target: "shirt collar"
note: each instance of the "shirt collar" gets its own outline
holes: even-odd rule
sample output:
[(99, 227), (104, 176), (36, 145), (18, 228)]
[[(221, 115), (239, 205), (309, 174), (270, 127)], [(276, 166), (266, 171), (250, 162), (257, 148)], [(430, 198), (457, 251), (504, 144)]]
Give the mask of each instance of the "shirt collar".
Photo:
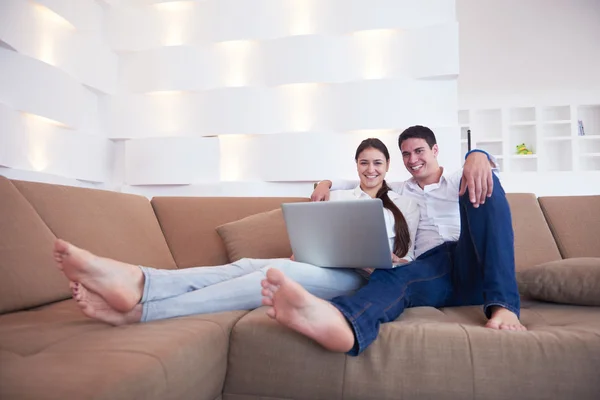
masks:
[[(372, 198), (360, 188), (360, 183), (353, 191), (353, 195), (357, 198), (365, 197)], [(388, 193), (388, 197), (392, 200), (393, 200), (399, 196), (399, 195), (391, 190)]]
[(360, 197), (366, 196), (370, 197), (365, 192), (364, 193), (360, 187), (360, 183), (353, 191), (353, 195), (357, 198), (362, 198)]
[[(436, 188), (440, 186), (447, 181), (446, 175), (450, 173), (446, 170), (446, 169), (442, 167), (443, 168), (441, 177), (440, 178), (439, 182), (430, 184), (425, 186), (425, 188)], [(416, 189), (421, 190), (421, 189), (416, 180), (413, 176), (406, 181), (406, 182), (411, 189)]]

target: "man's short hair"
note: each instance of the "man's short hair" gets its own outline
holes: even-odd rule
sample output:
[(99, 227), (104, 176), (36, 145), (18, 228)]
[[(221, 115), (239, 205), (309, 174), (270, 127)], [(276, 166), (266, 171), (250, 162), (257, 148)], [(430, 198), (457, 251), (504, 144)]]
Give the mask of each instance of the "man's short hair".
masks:
[(415, 125), (408, 128), (401, 133), (398, 139), (398, 147), (401, 148), (401, 145), (405, 140), (415, 138), (424, 139), (431, 149), (437, 142), (435, 135), (432, 130), (424, 126), (419, 125)]

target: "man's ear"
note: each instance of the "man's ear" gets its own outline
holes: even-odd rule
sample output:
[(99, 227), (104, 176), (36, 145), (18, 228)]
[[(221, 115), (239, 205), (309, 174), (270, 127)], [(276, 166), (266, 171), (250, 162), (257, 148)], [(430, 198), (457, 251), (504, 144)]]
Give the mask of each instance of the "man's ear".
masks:
[(435, 157), (437, 157), (439, 150), (437, 143), (433, 145), (432, 150)]

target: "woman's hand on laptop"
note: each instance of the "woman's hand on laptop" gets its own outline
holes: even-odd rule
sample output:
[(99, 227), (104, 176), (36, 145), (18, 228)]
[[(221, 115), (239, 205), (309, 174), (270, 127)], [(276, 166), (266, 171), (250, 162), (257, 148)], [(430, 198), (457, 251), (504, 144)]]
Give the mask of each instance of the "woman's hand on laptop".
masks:
[(369, 275), (373, 273), (375, 269), (376, 268), (363, 268), (361, 269), (369, 274)]
[(397, 256), (396, 254), (392, 253), (392, 263), (395, 264), (402, 264), (407, 263), (409, 262), (405, 259), (402, 259)]

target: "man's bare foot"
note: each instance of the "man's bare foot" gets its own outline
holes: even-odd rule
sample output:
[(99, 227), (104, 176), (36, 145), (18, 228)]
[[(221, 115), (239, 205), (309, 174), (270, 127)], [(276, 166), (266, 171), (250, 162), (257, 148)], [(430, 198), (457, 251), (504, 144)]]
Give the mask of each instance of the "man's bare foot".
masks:
[(528, 329), (521, 324), (516, 314), (509, 310), (505, 308), (498, 306), (492, 306), (492, 312), (491, 317), (487, 323), (486, 323), (485, 327), (493, 329), (504, 330), (521, 331), (525, 331)]
[(70, 284), (73, 296), (84, 315), (90, 318), (102, 321), (115, 326), (140, 322), (142, 313), (142, 308), (141, 304), (136, 305), (133, 309), (125, 313), (117, 311), (113, 308), (99, 295), (89, 290), (79, 283), (71, 282)]
[(347, 352), (354, 346), (354, 333), (342, 313), (328, 302), (318, 298), (308, 292), (297, 283), (288, 278), (279, 270), (271, 268), (267, 272), (266, 279), (262, 281), (263, 305), (271, 306), (267, 311), (267, 315), (282, 324), (314, 340), (330, 351)]
[(70, 281), (78, 282), (102, 297), (110, 307), (121, 312), (129, 312), (141, 299), (143, 291), (144, 277), (139, 267), (106, 258), (99, 257), (89, 252), (57, 238), (54, 248), (54, 257), (58, 266)]

